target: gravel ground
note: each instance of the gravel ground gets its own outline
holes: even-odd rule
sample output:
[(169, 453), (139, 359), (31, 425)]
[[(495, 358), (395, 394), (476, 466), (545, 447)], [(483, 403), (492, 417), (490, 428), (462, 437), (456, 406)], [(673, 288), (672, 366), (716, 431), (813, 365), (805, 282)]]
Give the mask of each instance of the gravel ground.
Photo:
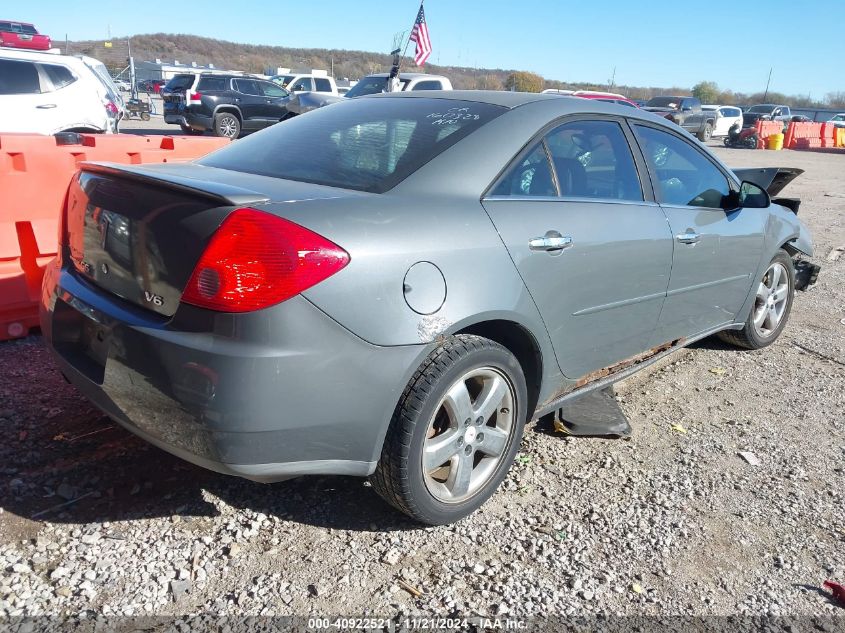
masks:
[[(472, 614), (519, 617), (550, 615), (845, 615), (819, 588), (826, 577), (845, 581), (845, 282), (845, 259), (825, 261), (832, 248), (845, 247), (845, 154), (716, 150), (733, 167), (778, 164), (804, 168), (808, 172), (785, 191), (804, 199), (800, 213), (814, 232), (822, 274), (815, 288), (797, 296), (788, 328), (778, 342), (763, 352), (742, 352), (709, 340), (618, 386), (618, 396), (636, 431), (630, 441), (566, 438), (542, 422), (530, 425), (516, 463), (501, 490), (478, 513), (454, 526), (421, 529), (393, 511), (360, 479), (315, 476), (268, 486), (206, 472), (143, 443), (105, 418), (60, 377), (38, 336), (0, 345), (0, 587), (0, 616), (91, 613), (120, 615), (212, 613), (239, 615), (338, 614)], [(752, 466), (737, 454), (751, 451), (760, 463)]]

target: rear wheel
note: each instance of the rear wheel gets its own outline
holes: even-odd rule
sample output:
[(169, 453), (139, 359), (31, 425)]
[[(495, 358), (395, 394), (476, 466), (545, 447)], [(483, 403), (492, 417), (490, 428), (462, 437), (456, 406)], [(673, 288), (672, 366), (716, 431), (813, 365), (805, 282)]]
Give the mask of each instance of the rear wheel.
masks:
[(744, 326), (741, 330), (727, 330), (719, 333), (720, 338), (729, 343), (748, 349), (760, 349), (771, 344), (779, 337), (785, 326), (791, 310), (795, 289), (795, 273), (792, 260), (785, 251), (779, 250), (773, 259), (756, 287), (754, 303)]
[(698, 137), (702, 142), (706, 142), (710, 140), (713, 132), (713, 128), (711, 124), (706, 123), (704, 129), (699, 132)]
[(434, 525), (454, 522), (472, 513), (494, 493), (510, 468), (519, 446), (526, 417), (527, 392), (524, 375), (516, 358), (504, 347), (488, 339), (470, 335), (459, 335), (449, 338), (428, 357), (414, 375), (398, 403), (385, 440), (379, 464), (371, 479), (374, 489), (390, 504), (419, 521)]
[(235, 139), (240, 135), (241, 125), (239, 120), (235, 114), (228, 112), (222, 112), (214, 116), (214, 135)]

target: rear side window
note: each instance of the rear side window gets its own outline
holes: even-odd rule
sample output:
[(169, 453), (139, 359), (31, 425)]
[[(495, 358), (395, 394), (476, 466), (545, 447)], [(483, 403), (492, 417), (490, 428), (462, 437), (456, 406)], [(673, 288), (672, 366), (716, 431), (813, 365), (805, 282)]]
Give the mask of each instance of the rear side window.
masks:
[(425, 90), (438, 90), (442, 89), (441, 82), (434, 80), (428, 80), (419, 82), (412, 87), (412, 91)]
[(42, 67), (51, 81), (55, 90), (58, 90), (73, 83), (76, 79), (73, 73), (67, 67), (54, 64), (41, 64)]
[(721, 207), (723, 197), (731, 191), (728, 180), (715, 164), (689, 143), (674, 135), (651, 127), (636, 125), (637, 131), (642, 144), (645, 157), (657, 179), (659, 201), (664, 204), (716, 208)]
[(315, 86), (316, 91), (325, 92), (332, 92), (332, 87), (331, 83), (329, 79), (323, 78), (314, 78)]
[(377, 193), (386, 192), (439, 154), (486, 123), (507, 111), (504, 107), (481, 103), (440, 99), (375, 98), (348, 101), (314, 111), (240, 140), (202, 159), (200, 164), (236, 171)]
[(261, 96), (261, 91), (256, 81), (247, 79), (238, 79), (234, 82), (237, 90), (243, 94)]
[(557, 197), (558, 193), (544, 144), (539, 142), (521, 159), (517, 161), (491, 193), (496, 196), (508, 196)]
[(0, 94), (4, 95), (27, 94), (40, 94), (41, 90), (40, 86), (39, 75), (35, 64), (31, 62), (12, 60), (0, 60)]
[[(503, 195), (560, 196), (566, 198), (592, 198), (596, 199), (642, 201), (643, 197), (638, 174), (631, 150), (620, 125), (612, 121), (575, 121), (558, 126), (544, 138), (545, 150), (542, 143), (516, 164), (494, 190), (492, 195)], [(546, 149), (551, 160), (552, 172), (547, 174)]]
[(201, 92), (204, 91), (224, 91), (228, 89), (228, 80), (224, 77), (202, 77), (198, 83), (197, 87), (197, 91)]
[(576, 121), (562, 125), (547, 135), (546, 140), (559, 184), (561, 196), (570, 197), (642, 201), (643, 197), (636, 167), (630, 148), (620, 125), (613, 121)]

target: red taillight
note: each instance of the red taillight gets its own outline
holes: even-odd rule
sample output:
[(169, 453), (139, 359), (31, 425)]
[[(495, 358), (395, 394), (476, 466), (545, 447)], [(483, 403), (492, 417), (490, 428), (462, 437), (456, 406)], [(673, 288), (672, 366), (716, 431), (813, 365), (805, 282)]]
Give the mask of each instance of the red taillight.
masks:
[(195, 92), (191, 94), (190, 99), (192, 101), (201, 101), (202, 96), (201, 93)]
[(195, 268), (182, 296), (182, 302), (222, 312), (244, 312), (262, 309), (284, 301), (319, 283), (345, 267), (350, 259), (348, 253), (334, 243), (307, 229), (289, 221), (255, 209), (245, 208), (233, 211), (218, 228)]
[(110, 116), (114, 117), (119, 114), (119, 109), (114, 102), (110, 100), (106, 100), (104, 104), (106, 110)]

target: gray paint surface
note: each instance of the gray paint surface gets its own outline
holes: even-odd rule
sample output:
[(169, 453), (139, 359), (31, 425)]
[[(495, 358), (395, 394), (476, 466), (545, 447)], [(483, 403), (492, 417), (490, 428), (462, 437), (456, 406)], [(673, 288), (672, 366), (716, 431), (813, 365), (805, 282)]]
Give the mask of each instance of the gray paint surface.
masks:
[[(241, 202), (299, 224), (342, 246), (352, 258), (344, 269), (298, 296), (266, 310), (243, 314), (219, 314), (180, 303), (172, 314), (154, 314), (137, 301), (119, 298), (80, 278), (70, 267), (48, 269), (44, 285), (41, 325), (63, 371), (89, 398), (119, 422), (166, 449), (208, 467), (265, 481), (306, 473), (366, 474), (374, 468), (393, 410), (411, 375), (443, 336), (491, 321), (510, 323), (532, 335), (543, 368), (537, 400), (540, 406), (567, 392), (587, 374), (667, 342), (741, 324), (751, 309), (754, 285), (776, 250), (786, 243), (806, 252), (812, 248), (808, 233), (794, 214), (778, 206), (731, 211), (658, 205), (648, 172), (638, 174), (647, 198), (639, 204), (606, 200), (510, 199), (486, 195), (490, 185), (527, 144), (551, 124), (575, 115), (642, 120), (672, 131), (670, 124), (652, 115), (602, 102), (557, 96), (454, 91), (449, 93), (404, 93), (366, 98), (479, 100), (512, 108), (429, 162), (385, 194), (370, 194), (189, 164), (114, 168), (150, 185), (209, 194), (223, 211), (193, 217), (195, 234), (208, 240), (228, 212)], [(100, 365), (90, 370), (91, 353), (81, 353), (71, 340), (89, 320), (106, 334)], [(573, 247), (556, 254), (529, 250), (528, 241), (551, 230), (573, 237)], [(694, 227), (704, 238), (692, 248), (683, 248), (673, 236)], [(736, 188), (737, 177), (711, 156)], [(674, 130), (677, 135), (700, 147), (688, 134)]]

